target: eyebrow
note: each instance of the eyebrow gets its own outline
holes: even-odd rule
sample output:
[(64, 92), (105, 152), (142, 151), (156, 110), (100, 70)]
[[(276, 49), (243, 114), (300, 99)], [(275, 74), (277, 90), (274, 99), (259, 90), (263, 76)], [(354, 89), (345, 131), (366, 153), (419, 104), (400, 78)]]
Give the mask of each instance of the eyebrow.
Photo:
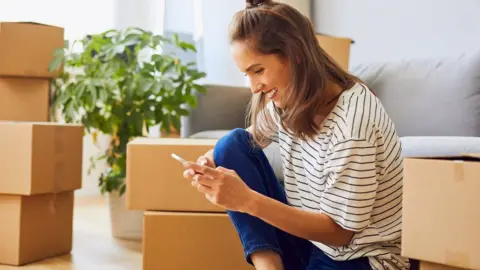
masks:
[(260, 64), (258, 63), (254, 64), (253, 64), (248, 67), (247, 68), (245, 71), (246, 72), (248, 72), (253, 68), (257, 66), (260, 66)]

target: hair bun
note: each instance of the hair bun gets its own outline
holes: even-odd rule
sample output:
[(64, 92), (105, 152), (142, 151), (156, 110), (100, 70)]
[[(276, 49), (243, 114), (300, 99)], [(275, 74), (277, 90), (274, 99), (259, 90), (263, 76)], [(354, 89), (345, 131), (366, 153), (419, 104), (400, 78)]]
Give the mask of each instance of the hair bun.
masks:
[(263, 5), (268, 5), (272, 4), (273, 1), (271, 0), (246, 0), (246, 7), (248, 8), (252, 8), (257, 7)]

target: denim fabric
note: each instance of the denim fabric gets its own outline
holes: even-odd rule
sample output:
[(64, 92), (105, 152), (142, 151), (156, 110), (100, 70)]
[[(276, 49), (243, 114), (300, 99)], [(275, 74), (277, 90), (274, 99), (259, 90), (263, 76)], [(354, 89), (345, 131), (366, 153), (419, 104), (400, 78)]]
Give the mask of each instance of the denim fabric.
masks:
[[(350, 261), (334, 261), (309, 241), (289, 234), (271, 225), (256, 217), (243, 213), (232, 211), (227, 212), (237, 231), (242, 244), (247, 262), (252, 264), (251, 257), (252, 253), (262, 250), (272, 250), (280, 254), (284, 264), (285, 270), (299, 270), (304, 269), (308, 270), (325, 269), (354, 269), (358, 270), (371, 269), (367, 257)], [(250, 135), (246, 130), (238, 128), (233, 130), (217, 142), (214, 151), (214, 160), (217, 166), (221, 166), (235, 171), (250, 188), (264, 195), (286, 204), (287, 202), (284, 190), (275, 176), (274, 172), (262, 150), (254, 145)]]

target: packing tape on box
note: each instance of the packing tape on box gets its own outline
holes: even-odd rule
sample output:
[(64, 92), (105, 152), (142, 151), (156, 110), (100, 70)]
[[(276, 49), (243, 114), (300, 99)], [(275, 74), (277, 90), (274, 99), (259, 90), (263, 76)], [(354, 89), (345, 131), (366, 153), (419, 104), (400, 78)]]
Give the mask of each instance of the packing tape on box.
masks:
[(459, 161), (454, 161), (454, 180), (455, 182), (459, 182), (464, 180), (464, 161), (458, 160)]
[(449, 250), (446, 250), (445, 257), (446, 264), (449, 265), (461, 267), (464, 266), (470, 266), (470, 256), (465, 252), (461, 252)]

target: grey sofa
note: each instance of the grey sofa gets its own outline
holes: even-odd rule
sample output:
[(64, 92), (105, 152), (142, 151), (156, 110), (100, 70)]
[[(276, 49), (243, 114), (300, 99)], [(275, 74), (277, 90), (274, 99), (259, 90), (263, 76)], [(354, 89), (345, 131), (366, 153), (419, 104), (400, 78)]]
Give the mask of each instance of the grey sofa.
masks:
[[(480, 153), (480, 51), (460, 54), (456, 56), (434, 59), (418, 59), (356, 66), (352, 69), (353, 73), (363, 80), (380, 99), (395, 124), (402, 141), (403, 155), (407, 157), (416, 156), (430, 156), (457, 155), (463, 152)], [(232, 87), (216, 85), (208, 85), (208, 94), (198, 95), (199, 106), (191, 111), (191, 116), (182, 118), (182, 137), (211, 138), (219, 138), (235, 127), (245, 127), (245, 109), (251, 96), (250, 89), (243, 87)], [(278, 176), (282, 181), (281, 164), (279, 157), (278, 145), (272, 144), (265, 151)]]

